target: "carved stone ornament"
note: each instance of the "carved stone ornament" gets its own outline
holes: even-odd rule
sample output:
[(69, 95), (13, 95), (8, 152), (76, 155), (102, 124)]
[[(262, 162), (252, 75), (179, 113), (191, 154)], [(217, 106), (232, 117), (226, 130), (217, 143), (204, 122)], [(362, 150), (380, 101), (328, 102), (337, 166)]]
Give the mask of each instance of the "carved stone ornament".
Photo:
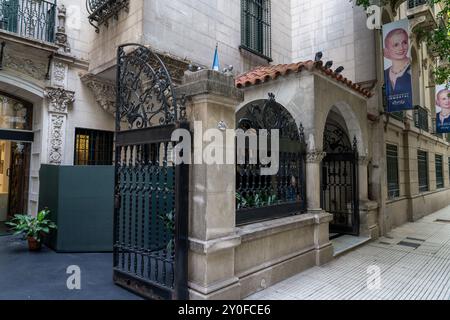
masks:
[(37, 80), (44, 81), (47, 73), (47, 64), (45, 63), (38, 62), (32, 59), (27, 58), (16, 55), (12, 56), (6, 52), (4, 59), (3, 66), (10, 69), (27, 75)]
[(64, 5), (61, 5), (58, 9), (58, 21), (57, 30), (55, 36), (55, 44), (59, 46), (59, 51), (64, 52), (69, 52), (71, 51), (67, 36), (65, 27), (66, 21), (66, 9)]
[(66, 83), (67, 65), (63, 63), (59, 62), (55, 62), (53, 65), (52, 80), (52, 85), (60, 87), (65, 87)]
[(73, 103), (75, 99), (75, 92), (65, 90), (61, 88), (45, 88), (45, 95), (49, 100), (49, 111), (52, 112), (67, 113), (69, 104)]
[(98, 104), (102, 109), (115, 116), (116, 106), (116, 88), (114, 82), (98, 78), (91, 74), (87, 74), (81, 77), (82, 82), (89, 88), (91, 89)]
[(66, 122), (66, 115), (52, 114), (50, 117), (50, 133), (49, 131), (50, 138), (48, 158), (49, 164), (61, 165), (63, 159), (64, 133), (63, 135), (65, 120)]
[(326, 154), (327, 153), (317, 150), (313, 150), (315, 151), (308, 151), (308, 153), (306, 155), (306, 162), (309, 163), (319, 163), (325, 158)]

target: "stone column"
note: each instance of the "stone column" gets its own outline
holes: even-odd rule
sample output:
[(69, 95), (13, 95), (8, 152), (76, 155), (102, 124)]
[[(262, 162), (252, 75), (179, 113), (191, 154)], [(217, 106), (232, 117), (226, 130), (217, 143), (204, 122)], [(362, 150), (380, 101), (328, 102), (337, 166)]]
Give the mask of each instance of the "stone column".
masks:
[(368, 165), (371, 159), (367, 156), (360, 156), (358, 160), (358, 172), (359, 194), (359, 209), (360, 219), (360, 236), (371, 237), (372, 239), (376, 239), (379, 237), (378, 216), (378, 203), (374, 201), (369, 201), (368, 190)]
[[(240, 243), (240, 238), (235, 232), (235, 164), (200, 164), (191, 164), (190, 177), (190, 208), (189, 217), (190, 221), (189, 230), (190, 245), (189, 256), (189, 290), (191, 299), (240, 299), (239, 279), (235, 277), (234, 267), (235, 249)], [(203, 131), (207, 129), (214, 129), (221, 133), (224, 141), (215, 141), (214, 146), (222, 151), (225, 159), (228, 152), (234, 152), (234, 144), (227, 149), (225, 142), (225, 129), (235, 129), (235, 108), (243, 99), (243, 93), (235, 87), (233, 77), (209, 70), (203, 70), (195, 73), (187, 72), (184, 77), (182, 86), (177, 89), (178, 96), (185, 95), (187, 99), (187, 111), (192, 131), (196, 130), (192, 139), (194, 146), (193, 161), (202, 161), (202, 150), (211, 143), (202, 141), (203, 133), (197, 131), (202, 127)]]
[(322, 265), (332, 260), (333, 258), (333, 247), (329, 239), (329, 224), (332, 220), (332, 215), (324, 211), (321, 207), (321, 163), (326, 154), (327, 153), (315, 149), (309, 150), (306, 156), (306, 177), (307, 199), (308, 213), (315, 215), (314, 238), (314, 242), (316, 253), (316, 265)]
[(75, 93), (71, 91), (69, 91), (59, 88), (49, 87), (45, 89), (45, 95), (48, 101), (48, 126), (49, 130), (48, 135), (48, 148), (47, 163), (50, 164), (61, 165), (64, 161), (65, 139), (65, 135), (68, 111), (69, 104), (73, 102)]

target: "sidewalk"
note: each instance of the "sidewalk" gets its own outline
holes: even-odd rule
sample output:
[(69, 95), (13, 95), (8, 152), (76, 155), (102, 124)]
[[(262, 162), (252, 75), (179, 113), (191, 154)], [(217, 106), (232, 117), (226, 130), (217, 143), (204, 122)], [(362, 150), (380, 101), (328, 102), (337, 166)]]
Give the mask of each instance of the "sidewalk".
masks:
[[(326, 265), (319, 267), (315, 267), (249, 297), (248, 300), (314, 300), (318, 299), (331, 300), (339, 299), (348, 300), (436, 300), (450, 300), (450, 206), (414, 223), (408, 223), (392, 231), (388, 235), (341, 256)], [(368, 280), (371, 275), (368, 271), (368, 266), (378, 266), (381, 270), (381, 288), (369, 290), (367, 286)], [(435, 220), (448, 220), (440, 222)]]

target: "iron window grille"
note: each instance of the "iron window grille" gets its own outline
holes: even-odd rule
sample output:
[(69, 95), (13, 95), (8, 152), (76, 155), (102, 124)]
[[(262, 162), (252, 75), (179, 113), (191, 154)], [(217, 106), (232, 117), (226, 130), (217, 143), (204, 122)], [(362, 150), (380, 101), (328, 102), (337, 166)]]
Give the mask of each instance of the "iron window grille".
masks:
[(443, 156), (441, 155), (435, 155), (435, 163), (436, 183), (436, 188), (439, 189), (444, 188), (443, 166)]
[(423, 5), (428, 4), (430, 8), (433, 12), (434, 14), (434, 5), (432, 1), (430, 0), (408, 0), (408, 9), (412, 9), (419, 6)]
[(15, 33), (21, 36), (48, 42), (55, 42), (56, 1), (32, 0), (0, 0), (0, 29)]
[(429, 131), (428, 114), (428, 110), (420, 106), (416, 106), (414, 112), (414, 119), (415, 127), (416, 127), (427, 132)]
[(387, 173), (388, 195), (388, 199), (392, 199), (400, 196), (399, 175), (398, 152), (398, 148), (396, 145), (392, 145), (388, 144), (387, 147)]
[(117, 18), (121, 10), (129, 11), (129, 4), (130, 0), (86, 0), (86, 4), (87, 10), (89, 14), (88, 18), (91, 25), (95, 28), (97, 33), (99, 33), (99, 27), (104, 24), (107, 27), (111, 18), (119, 19)]
[(263, 57), (272, 62), (271, 55), (271, 4), (270, 0), (241, 0), (241, 48)]
[(418, 172), (419, 188), (419, 192), (425, 192), (429, 191), (428, 178), (428, 156), (427, 152), (418, 150), (417, 154), (418, 158)]
[(114, 133), (112, 132), (76, 128), (75, 139), (75, 154), (74, 165), (87, 165), (91, 166), (100, 165), (113, 165), (113, 155)]

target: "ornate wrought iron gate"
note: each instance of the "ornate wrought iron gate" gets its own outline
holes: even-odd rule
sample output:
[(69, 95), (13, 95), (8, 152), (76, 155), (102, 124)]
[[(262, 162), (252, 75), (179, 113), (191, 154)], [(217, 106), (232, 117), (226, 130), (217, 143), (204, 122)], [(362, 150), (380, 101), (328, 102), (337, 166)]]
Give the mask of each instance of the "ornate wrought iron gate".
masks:
[(115, 173), (114, 253), (114, 282), (147, 298), (156, 299), (188, 299), (187, 282), (188, 185), (189, 169), (187, 164), (175, 165), (172, 153), (171, 133), (177, 128), (188, 128), (185, 118), (184, 102), (177, 100), (169, 73), (159, 57), (149, 49), (140, 45), (130, 44), (119, 47), (118, 52)]
[(357, 141), (355, 136), (352, 146), (346, 133), (339, 126), (331, 124), (327, 124), (324, 137), (324, 149), (327, 154), (322, 163), (322, 208), (333, 215), (333, 220), (330, 225), (330, 233), (359, 235), (359, 198), (358, 175), (358, 162)]

